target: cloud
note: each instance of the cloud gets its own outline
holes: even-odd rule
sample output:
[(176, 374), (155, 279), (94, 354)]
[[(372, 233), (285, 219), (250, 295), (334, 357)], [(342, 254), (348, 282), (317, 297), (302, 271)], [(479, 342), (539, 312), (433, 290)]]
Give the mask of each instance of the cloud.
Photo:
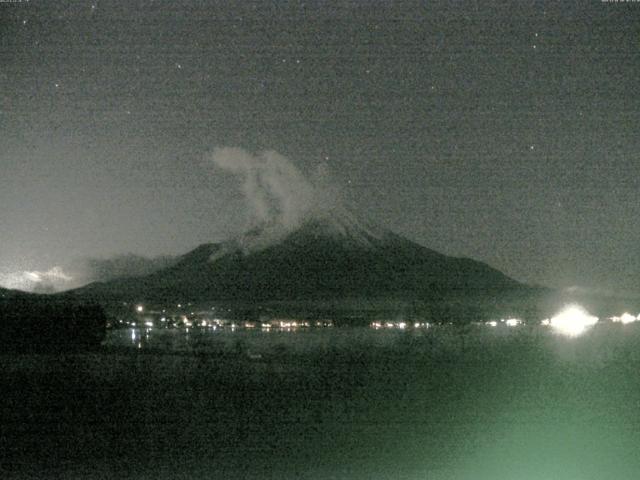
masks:
[(103, 282), (120, 278), (124, 278), (147, 275), (159, 270), (173, 265), (177, 261), (177, 257), (167, 256), (162, 256), (150, 258), (133, 254), (125, 254), (106, 259), (98, 258), (86, 258), (75, 261), (71, 268), (80, 285), (99, 281)]
[(324, 164), (320, 165), (314, 176), (314, 181), (309, 180), (292, 161), (276, 152), (268, 151), (255, 154), (241, 148), (222, 147), (214, 150), (211, 157), (215, 165), (228, 172), (238, 175), (242, 178), (242, 188), (249, 210), (250, 227), (280, 229), (286, 232), (294, 229), (306, 219), (334, 207), (340, 202), (337, 190), (330, 187), (328, 167)]
[(60, 266), (56, 266), (46, 271), (26, 271), (14, 272), (6, 274), (0, 274), (0, 286), (6, 288), (41, 293), (50, 293), (69, 288), (74, 280), (73, 276), (67, 273)]
[(147, 275), (166, 267), (173, 265), (179, 257), (163, 256), (152, 258), (131, 254), (126, 254), (107, 259), (95, 258), (85, 258), (76, 260), (64, 267), (56, 266), (46, 271), (23, 271), (0, 274), (0, 287), (38, 293), (53, 293), (79, 287), (92, 282)]

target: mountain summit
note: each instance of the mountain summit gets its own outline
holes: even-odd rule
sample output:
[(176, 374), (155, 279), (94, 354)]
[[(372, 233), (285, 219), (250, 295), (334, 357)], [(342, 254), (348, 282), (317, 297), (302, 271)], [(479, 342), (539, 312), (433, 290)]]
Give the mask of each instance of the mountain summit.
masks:
[(266, 301), (317, 300), (357, 298), (386, 298), (427, 300), (451, 295), (490, 294), (516, 288), (521, 284), (485, 264), (470, 259), (445, 256), (393, 233), (362, 221), (344, 210), (335, 209), (302, 222), (296, 229), (286, 230), (270, 225), (254, 229), (238, 237), (222, 243), (202, 245), (184, 255), (172, 266), (145, 276), (92, 284), (73, 292), (101, 299), (144, 301), (209, 301), (228, 300), (253, 302)]
[(231, 250), (240, 249), (246, 254), (256, 253), (269, 247), (298, 238), (327, 238), (353, 247), (370, 248), (389, 235), (389, 232), (363, 221), (345, 209), (336, 207), (329, 210), (319, 210), (308, 214), (307, 219), (298, 223), (295, 227), (285, 226), (280, 222), (266, 223), (258, 227), (253, 228), (233, 239), (223, 243), (219, 253), (214, 254), (213, 260)]

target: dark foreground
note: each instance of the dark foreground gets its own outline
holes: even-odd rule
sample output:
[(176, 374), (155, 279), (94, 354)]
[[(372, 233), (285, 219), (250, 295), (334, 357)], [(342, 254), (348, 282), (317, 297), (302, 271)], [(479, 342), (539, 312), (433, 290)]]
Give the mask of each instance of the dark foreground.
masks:
[(639, 325), (599, 327), (582, 338), (564, 339), (544, 331), (521, 328), (497, 331), (485, 328), (462, 331), (435, 329), (420, 335), (409, 334), (382, 348), (359, 340), (349, 350), (328, 345), (303, 355), (280, 349), (253, 360), (243, 352), (226, 351), (203, 354), (163, 354), (111, 349), (96, 353), (51, 355), (0, 355), (0, 478), (67, 478), (376, 479), (636, 479), (640, 470), (640, 374)]

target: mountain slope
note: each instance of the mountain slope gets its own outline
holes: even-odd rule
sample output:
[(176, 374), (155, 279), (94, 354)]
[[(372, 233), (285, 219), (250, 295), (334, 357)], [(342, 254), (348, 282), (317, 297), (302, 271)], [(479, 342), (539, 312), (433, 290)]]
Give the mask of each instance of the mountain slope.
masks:
[(227, 300), (250, 301), (337, 299), (342, 298), (381, 298), (428, 299), (454, 295), (490, 294), (520, 287), (519, 283), (485, 264), (468, 259), (448, 257), (387, 231), (375, 228), (341, 215), (329, 215), (306, 222), (293, 232), (284, 233), (262, 229), (250, 232), (237, 239), (217, 244), (205, 244), (182, 256), (175, 265), (145, 276), (92, 284), (71, 293), (101, 300), (164, 301), (206, 301)]
[(18, 290), (8, 289), (0, 287), (0, 302), (5, 301), (17, 299), (32, 299), (38, 297), (38, 295), (27, 292), (25, 292)]

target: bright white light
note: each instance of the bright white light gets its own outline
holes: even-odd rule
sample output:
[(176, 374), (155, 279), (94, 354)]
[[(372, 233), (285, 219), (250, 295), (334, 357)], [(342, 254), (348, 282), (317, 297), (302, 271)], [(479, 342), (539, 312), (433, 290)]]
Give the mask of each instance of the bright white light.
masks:
[(142, 305), (138, 305), (136, 308), (136, 310), (138, 313), (142, 313), (144, 311), (144, 307)]
[(577, 336), (583, 333), (589, 328), (599, 321), (597, 317), (592, 316), (582, 308), (575, 305), (567, 307), (554, 317), (550, 319), (550, 325), (560, 333), (570, 336)]
[(486, 322), (486, 325), (493, 327), (496, 327), (497, 325), (497, 321), (488, 321), (490, 322)]
[(636, 317), (632, 315), (627, 312), (626, 312), (621, 315), (621, 316), (617, 317), (617, 316), (611, 318), (612, 321), (617, 322), (624, 324), (635, 322), (637, 319)]
[(153, 327), (154, 325), (155, 324), (151, 321), (146, 321), (145, 324), (147, 327)]
[(402, 322), (398, 323), (398, 328), (403, 329), (407, 328), (406, 327), (406, 323), (405, 322)]
[(510, 327), (514, 327), (519, 325), (523, 322), (520, 320), (515, 318), (511, 318), (505, 320), (506, 325)]
[(621, 316), (621, 322), (624, 324), (635, 322), (637, 319), (632, 315), (626, 312)]
[(549, 326), (550, 324), (550, 320), (548, 319), (544, 319), (541, 321), (541, 325), (544, 326)]

